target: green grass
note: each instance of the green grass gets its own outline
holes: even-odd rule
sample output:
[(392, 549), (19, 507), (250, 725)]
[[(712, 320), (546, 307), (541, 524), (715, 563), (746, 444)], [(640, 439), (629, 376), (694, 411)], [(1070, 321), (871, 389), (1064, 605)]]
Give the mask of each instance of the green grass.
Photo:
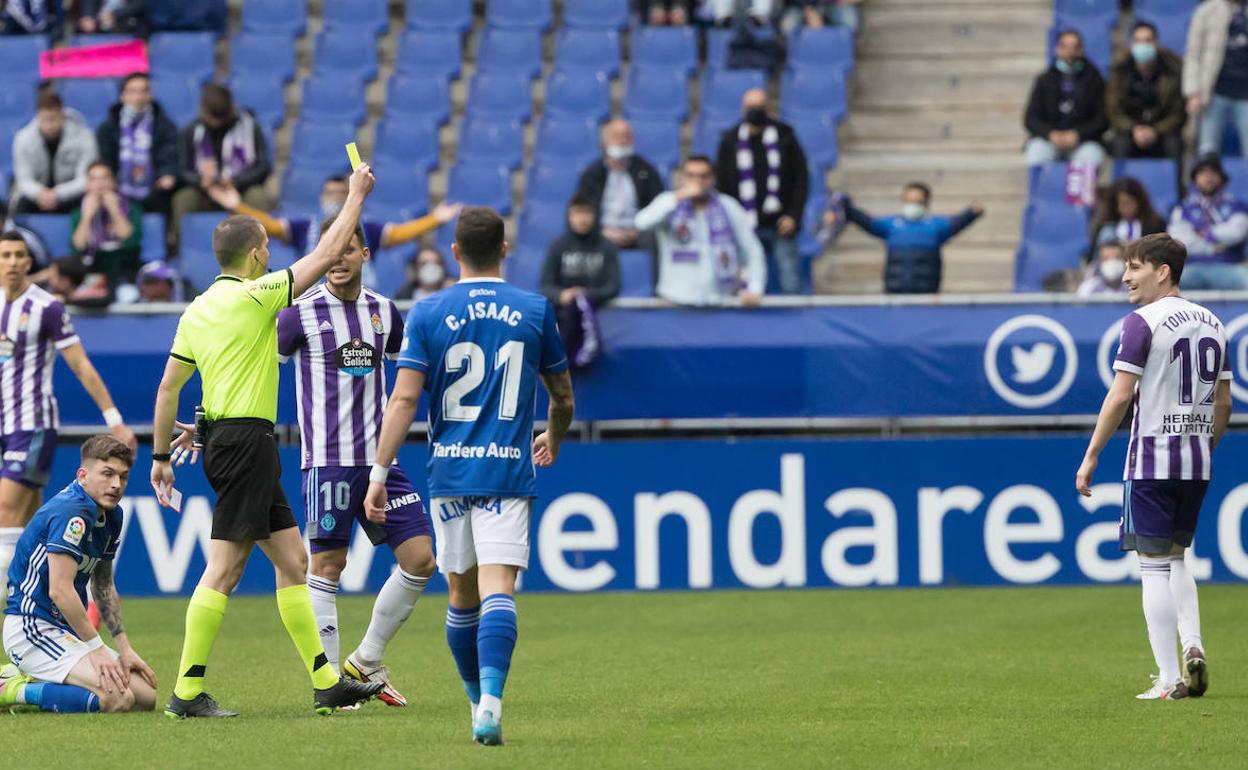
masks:
[[(373, 702), (360, 711), (322, 719), (311, 712), (308, 681), (281, 626), (271, 597), (233, 600), (209, 668), (209, 691), (243, 716), (226, 722), (174, 722), (158, 715), (0, 715), (6, 756), (26, 767), (112, 768), (355, 767), (661, 767), (985, 767), (1243, 767), (1241, 732), (1248, 699), (1248, 587), (1204, 586), (1200, 595), (1213, 684), (1206, 698), (1175, 702), (1136, 702), (1153, 667), (1144, 632), (1138, 586), (1096, 588), (761, 592), (521, 596), (519, 645), (507, 691), (504, 748), (486, 749), (471, 744), (467, 703), (443, 639), (444, 597), (427, 596), (392, 647), (388, 660), (412, 705), (400, 711)], [(124, 609), (138, 649), (159, 672), (163, 698), (171, 687), (181, 641), (184, 600), (127, 600)], [(341, 621), (352, 644), (366, 625), (370, 599), (341, 600)]]

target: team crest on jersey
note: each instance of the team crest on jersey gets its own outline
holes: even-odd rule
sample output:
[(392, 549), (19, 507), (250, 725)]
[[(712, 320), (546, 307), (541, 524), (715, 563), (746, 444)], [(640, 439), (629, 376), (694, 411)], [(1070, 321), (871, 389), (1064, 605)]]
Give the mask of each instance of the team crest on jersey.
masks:
[(677, 241), (683, 244), (689, 242), (691, 235), (688, 225), (682, 222), (676, 229), (675, 233)]
[(358, 338), (354, 339), (338, 348), (336, 355), (338, 368), (345, 373), (355, 377), (363, 377), (372, 373), (376, 368), (379, 362), (376, 348)]
[(30, 316), (28, 312), (22, 312), (18, 319), (18, 328), (21, 329), (25, 328), (27, 326)]
[(72, 517), (68, 523), (63, 538), (63, 540), (76, 546), (80, 544), (86, 529), (86, 524), (84, 519), (80, 517)]
[(320, 529), (325, 532), (332, 532), (336, 525), (336, 518), (331, 514), (326, 513), (320, 520)]
[(373, 313), (371, 317), (371, 325), (376, 334), (384, 334), (384, 329), (381, 318), (377, 313)]
[(0, 365), (12, 359), (15, 349), (14, 341), (5, 334), (0, 331)]

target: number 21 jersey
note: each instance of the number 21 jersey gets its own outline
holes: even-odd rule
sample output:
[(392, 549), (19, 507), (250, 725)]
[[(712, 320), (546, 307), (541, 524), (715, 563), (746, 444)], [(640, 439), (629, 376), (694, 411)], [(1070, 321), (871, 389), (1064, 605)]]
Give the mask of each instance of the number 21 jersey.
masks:
[(509, 285), (500, 279), (466, 279), (415, 304), (410, 312), (397, 366), (425, 372), (429, 404), (429, 493), (431, 497), (483, 496), (534, 497), (537, 491), (531, 453), (536, 388), (540, 375), (558, 373), (568, 369), (567, 357), (558, 333), (554, 311), (546, 297)]
[(1166, 297), (1135, 310), (1124, 319), (1119, 349), (1113, 369), (1140, 375), (1124, 475), (1125, 479), (1208, 480), (1211, 476), (1214, 397), (1219, 381), (1231, 378), (1225, 327), (1208, 309), (1180, 297)]

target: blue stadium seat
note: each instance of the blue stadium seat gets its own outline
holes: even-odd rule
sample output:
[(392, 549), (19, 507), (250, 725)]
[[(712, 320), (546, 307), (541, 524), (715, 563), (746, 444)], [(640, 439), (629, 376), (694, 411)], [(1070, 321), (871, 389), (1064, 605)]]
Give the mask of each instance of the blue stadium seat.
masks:
[(1097, 68), (1103, 76), (1107, 76), (1113, 48), (1111, 29), (1096, 22), (1088, 23), (1075, 19), (1059, 18), (1049, 34), (1049, 42), (1047, 53), (1049, 60), (1053, 58), (1056, 40), (1061, 30), (1071, 28), (1079, 30), (1083, 37), (1085, 55)]
[[(700, 111), (711, 113), (727, 113), (740, 114), (742, 97), (749, 89), (766, 87), (765, 73), (760, 70), (719, 70), (706, 72), (702, 79), (701, 102)], [(832, 78), (832, 73), (821, 72), (818, 79)], [(817, 79), (812, 76), (811, 80)]]
[(28, 122), (35, 117), (36, 85), (32, 83), (28, 87), (15, 84), (6, 83), (5, 87), (0, 89), (0, 121), (11, 122), (21, 125)]
[(612, 29), (566, 29), (559, 35), (554, 64), (556, 70), (572, 71), (580, 70), (600, 73), (611, 79), (619, 74), (620, 56), (620, 42), (619, 33)]
[(838, 121), (844, 119), (848, 112), (847, 90), (843, 76), (836, 72), (822, 72), (805, 70), (787, 73), (782, 82), (781, 95), (781, 111), (787, 115), (829, 115)]
[(320, 165), (317, 160), (332, 158), (338, 160), (345, 156), (345, 145), (356, 140), (356, 127), (348, 122), (313, 121), (302, 119), (295, 123), (290, 148), (291, 163), (302, 165)]
[(396, 74), (445, 79), (450, 80), (458, 77), (460, 73), (460, 62), (462, 58), (462, 36), (452, 31), (409, 30), (403, 33), (399, 43), (396, 61)]
[(306, 30), (307, 20), (307, 0), (249, 0), (243, 5), (242, 18), (242, 30), (249, 32), (282, 33), (292, 38), (303, 35)]
[(249, 109), (260, 123), (273, 131), (285, 121), (285, 84), (279, 79), (262, 75), (247, 75), (235, 72), (228, 84), (236, 105)]
[(819, 28), (804, 27), (795, 32), (790, 41), (787, 63), (788, 68), (794, 70), (816, 69), (822, 71), (835, 70), (848, 74), (854, 67), (854, 36), (852, 31), (845, 27), (829, 27)]
[(551, 0), (487, 0), (485, 17), (487, 25), (494, 28), (545, 31), (549, 30), (552, 24)]
[(296, 67), (296, 47), (295, 40), (287, 35), (278, 33), (264, 33), (242, 32), (233, 38), (229, 46), (230, 66), (231, 76), (264, 76), (288, 82), (294, 78)]
[(611, 104), (610, 83), (604, 74), (587, 70), (577, 71), (556, 71), (548, 80), (546, 85), (544, 114), (563, 119), (578, 118), (603, 122), (609, 117)]
[(345, 31), (324, 31), (317, 37), (313, 61), (313, 75), (350, 75), (366, 82), (378, 77), (378, 55), (376, 39), (368, 29), (350, 28)]
[(134, 42), (141, 39), (135, 36), (124, 34), (78, 34), (71, 36), (68, 43), (70, 47), (88, 46), (109, 45), (129, 43)]
[(166, 228), (166, 221), (164, 215), (156, 213), (144, 213), (142, 217), (141, 252), (140, 258), (143, 263), (167, 259)]
[[(707, 68), (711, 70), (727, 70), (730, 45), (736, 31), (730, 28), (713, 28), (706, 30), (706, 60)], [(752, 32), (756, 38), (763, 39), (774, 36), (774, 31), (766, 31), (759, 29), (753, 29)]]
[(1162, 11), (1177, 11), (1181, 10), (1193, 13), (1202, 0), (1134, 0), (1133, 7), (1136, 11), (1142, 10), (1151, 11), (1157, 10)]
[(640, 26), (633, 31), (631, 41), (631, 63), (635, 66), (676, 70), (691, 76), (698, 66), (697, 55), (697, 38), (693, 27), (662, 27)]
[(826, 171), (836, 166), (838, 161), (838, 137), (836, 124), (829, 115), (808, 115), (800, 113), (790, 121), (810, 165), (821, 171)]
[(429, 210), (429, 198), (426, 172), (418, 169), (397, 169), (387, 169), (385, 174), (379, 174), (373, 191), (368, 200), (365, 211), (368, 218), (385, 221), (405, 221), (424, 214)]
[(295, 166), (288, 166), (282, 178), (280, 197), (280, 209), (286, 213), (310, 213), (318, 211), (320, 194), (325, 180), (330, 174), (321, 168)]
[[(0, 117), (0, 200), (8, 201), (11, 177), (13, 173), (12, 140), (17, 131), (24, 125), (26, 121), (8, 120)], [(0, 111), (0, 115), (6, 114)]]
[(629, 0), (564, 0), (562, 7), (562, 22), (568, 28), (609, 28), (621, 30), (629, 25)]
[(1064, 242), (1070, 240), (1082, 239), (1085, 251), (1089, 236), (1088, 229), (1089, 213), (1086, 207), (1071, 205), (1064, 202), (1058, 203), (1044, 203), (1030, 202), (1024, 212), (1022, 232), (1024, 239), (1041, 243), (1050, 242)]
[(619, 257), (621, 273), (621, 297), (649, 297), (653, 295), (654, 280), (653, 271), (653, 257), (649, 252), (638, 250), (624, 250), (619, 253)]
[(579, 119), (561, 119), (547, 115), (542, 118), (537, 130), (533, 162), (537, 163), (544, 159), (573, 158), (586, 162), (597, 157), (600, 153), (599, 140), (599, 129), (595, 122)]
[(1169, 49), (1182, 56), (1186, 49), (1187, 38), (1194, 8), (1144, 8), (1137, 2), (1135, 9), (1135, 20), (1152, 22), (1158, 30), (1158, 41), (1161, 46)]
[(325, 30), (329, 32), (353, 32), (370, 34), (375, 38), (385, 33), (389, 25), (388, 0), (323, 0), (322, 16)]
[(473, 77), (469, 89), (469, 96), (465, 112), (467, 117), (474, 116), (499, 120), (519, 120), (526, 123), (532, 115), (532, 102), (529, 78), (522, 74), (480, 72)]
[(211, 80), (215, 69), (214, 51), (215, 35), (210, 32), (192, 32), (170, 33), (154, 33), (149, 39), (148, 48), (151, 71), (162, 76), (179, 76), (188, 80), (193, 79), (202, 84)]
[(187, 126), (197, 118), (199, 110), (200, 92), (202, 84), (195, 80), (184, 80), (180, 76), (168, 77), (158, 72), (151, 80), (151, 86), (154, 98), (158, 102), (171, 120), (180, 128)]
[(35, 232), (47, 246), (51, 254), (55, 256), (62, 256), (71, 253), (72, 249), (70, 241), (71, 235), (69, 214), (28, 214), (15, 217), (17, 222)]
[(1028, 197), (1030, 203), (1064, 203), (1066, 199), (1067, 174), (1069, 169), (1069, 164), (1065, 162), (1056, 162), (1033, 167), (1029, 171), (1029, 192)]
[(374, 273), (375, 285), (385, 294), (393, 298), (396, 291), (406, 283), (406, 264), (415, 257), (411, 244), (404, 244), (400, 246), (379, 249), (371, 254), (370, 259)]
[(1117, 21), (1119, 13), (1119, 0), (1054, 0), (1054, 19), (1070, 20), (1077, 24), (1096, 23), (1107, 28), (1114, 26)]
[(406, 0), (406, 25), (408, 29), (419, 29), (466, 32), (471, 28), (473, 19), (472, 0)]
[(504, 166), (512, 170), (518, 170), (522, 163), (524, 142), (522, 124), (518, 121), (501, 121), (477, 118), (468, 118), (461, 126), (458, 139), (457, 157), (476, 163)]
[(487, 206), (494, 207), (503, 217), (511, 213), (511, 187), (510, 174), (503, 168), (493, 165), (459, 161), (449, 169), (446, 198), (470, 205)]
[(487, 28), (479, 38), (476, 63), (479, 71), (513, 75), (526, 74), (531, 78), (540, 76), (542, 63), (542, 40), (540, 31)]
[(542, 267), (544, 262), (545, 250), (540, 250), (532, 246), (527, 246), (523, 250), (518, 247), (515, 253), (508, 256), (504, 261), (503, 267), (506, 280), (517, 287), (533, 291), (538, 291)]
[(338, 121), (349, 120), (358, 125), (365, 121), (367, 112), (365, 99), (364, 84), (362, 79), (351, 75), (322, 73), (314, 75), (303, 82), (303, 93), (300, 116), (305, 119)]
[(646, 68), (635, 66), (630, 69), (623, 106), (624, 115), (631, 120), (658, 120), (682, 123), (688, 118), (690, 100), (687, 80), (682, 72), (659, 68)]
[(522, 250), (527, 247), (534, 247), (543, 255), (552, 241), (566, 231), (566, 209), (567, 201), (560, 203), (536, 200), (532, 201), (527, 200), (519, 218), (517, 236), (517, 249)]
[(377, 168), (415, 168), (428, 172), (437, 168), (440, 156), (439, 129), (434, 121), (421, 121), (413, 119), (383, 120), (377, 124), (372, 161)]
[(1168, 159), (1127, 159), (1116, 161), (1113, 166), (1113, 175), (1115, 180), (1123, 178), (1135, 178), (1144, 186), (1156, 211), (1166, 219), (1179, 199), (1178, 171), (1173, 161)]
[(547, 204), (564, 207), (575, 191), (580, 169), (571, 163), (547, 160), (541, 163), (535, 163), (528, 169), (524, 199), (526, 205)]
[(681, 126), (668, 121), (635, 120), (630, 122), (635, 138), (635, 152), (656, 166), (661, 172), (665, 172), (679, 165), (681, 156)]
[(715, 158), (722, 133), (733, 125), (733, 118), (706, 114), (701, 114), (695, 124), (691, 152)]
[[(1221, 160), (1224, 170), (1229, 178), (1227, 189), (1234, 195), (1242, 200), (1248, 200), (1248, 159), (1238, 157), (1232, 158), (1223, 157)], [(1158, 213), (1166, 217), (1169, 213), (1158, 209)], [(0, 141), (3, 141), (4, 133), (0, 129)]]
[(1076, 269), (1080, 266), (1087, 247), (1087, 238), (1072, 238), (1064, 241), (1046, 242), (1024, 240), (1016, 256), (1015, 277), (1015, 292), (1035, 292), (1042, 291), (1044, 278), (1054, 271)]
[(442, 125), (450, 121), (450, 89), (448, 80), (414, 75), (394, 75), (387, 83), (387, 94), (385, 117), (390, 120), (418, 120), (422, 122), (433, 121), (438, 125)]
[(219, 37), (224, 34), (228, 19), (227, 0), (195, 0), (191, 2), (184, 0), (147, 0), (148, 21), (152, 30), (167, 31), (211, 31)]
[(187, 279), (197, 291), (203, 291), (208, 288), (219, 274), (220, 270), (212, 249), (212, 234), (215, 227), (227, 215), (223, 212), (188, 213), (182, 217), (180, 235), (181, 251), (176, 265), (182, 277)]
[(69, 79), (58, 82), (58, 90), (66, 106), (73, 108), (82, 114), (88, 125), (92, 129), (104, 120), (111, 106), (119, 100), (119, 80), (115, 78), (85, 79)]
[(0, 66), (4, 67), (6, 88), (13, 87), (20, 82), (36, 83), (40, 80), (39, 67), (39, 57), (48, 47), (47, 37), (39, 35), (15, 36), (0, 36)]

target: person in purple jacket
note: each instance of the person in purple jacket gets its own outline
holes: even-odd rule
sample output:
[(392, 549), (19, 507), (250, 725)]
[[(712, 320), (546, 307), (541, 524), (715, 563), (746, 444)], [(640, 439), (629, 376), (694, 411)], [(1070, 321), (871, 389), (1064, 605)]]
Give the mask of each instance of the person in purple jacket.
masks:
[(1174, 238), (1186, 246), (1188, 257), (1184, 275), (1184, 288), (1190, 290), (1248, 290), (1248, 269), (1245, 265), (1245, 242), (1248, 238), (1248, 205), (1227, 189), (1229, 178), (1216, 156), (1210, 156), (1200, 160), (1191, 171), (1191, 185), (1187, 198), (1174, 209), (1167, 231)]

